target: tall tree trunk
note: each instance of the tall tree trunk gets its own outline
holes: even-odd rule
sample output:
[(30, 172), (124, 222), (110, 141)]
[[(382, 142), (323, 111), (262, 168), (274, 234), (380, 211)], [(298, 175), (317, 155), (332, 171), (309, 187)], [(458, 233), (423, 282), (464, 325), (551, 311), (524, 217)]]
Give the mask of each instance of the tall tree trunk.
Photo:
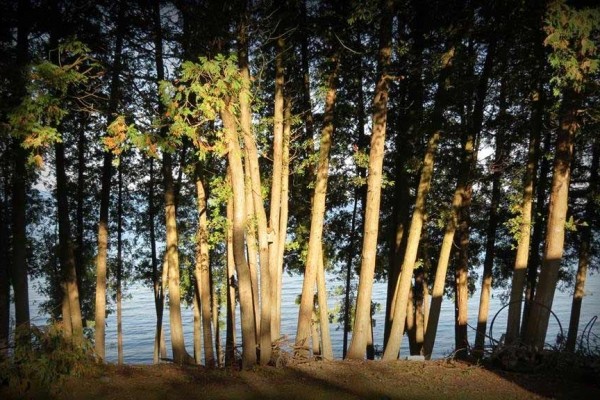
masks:
[[(492, 178), (492, 188), (490, 208), (486, 236), (486, 251), (484, 261), (483, 275), (481, 289), (474, 351), (474, 355), (478, 357), (483, 357), (484, 346), (492, 287), (492, 277), (495, 255), (496, 232), (499, 221), (498, 211), (501, 195), (501, 185), (502, 169), (501, 165), (503, 158), (509, 153), (509, 149), (505, 141), (503, 127), (497, 130), (495, 141), (495, 151)], [(498, 119), (500, 121), (505, 120), (507, 108), (506, 93), (506, 82), (502, 82)]]
[(149, 236), (150, 240), (152, 274), (153, 292), (155, 305), (156, 319), (156, 325), (153, 356), (153, 363), (157, 364), (161, 356), (161, 343), (164, 339), (162, 326), (164, 303), (164, 297), (163, 284), (161, 284), (161, 274), (158, 267), (158, 263), (156, 247), (155, 218), (156, 213), (154, 204), (155, 186), (154, 163), (154, 158), (150, 158), (149, 178), (148, 205)]
[[(258, 256), (258, 249), (256, 227), (254, 220), (255, 213), (250, 174), (249, 167), (249, 162), (244, 163), (245, 173), (245, 196), (247, 217), (249, 222), (247, 229), (246, 238), (248, 258), (248, 263), (250, 271), (252, 286), (252, 293), (254, 313), (255, 313), (256, 339), (257, 343), (260, 343), (260, 310), (258, 264), (257, 266)], [(248, 154), (246, 150), (244, 159), (248, 160)]]
[(123, 341), (122, 318), (122, 285), (123, 263), (123, 256), (122, 252), (123, 244), (122, 240), (123, 204), (123, 195), (122, 191), (123, 185), (122, 168), (122, 157), (119, 157), (118, 175), (117, 220), (117, 259), (116, 282), (116, 295), (117, 317), (117, 338), (118, 360), (119, 365), (123, 365)]
[(220, 290), (217, 289), (213, 279), (212, 268), (208, 270), (211, 271), (211, 281), (212, 317), (212, 324), (214, 328), (215, 339), (216, 363), (216, 367), (221, 367), (223, 359), (223, 351), (221, 341), (221, 335), (220, 312), (220, 304), (222, 299), (220, 294)]
[(544, 93), (543, 82), (540, 78), (534, 100), (532, 122), (528, 151), (528, 155), (523, 188), (523, 197), (521, 205), (521, 221), (512, 281), (507, 321), (506, 343), (511, 344), (519, 338), (523, 295), (530, 249), (533, 200), (538, 162), (541, 133), (543, 127), (544, 101)]
[(441, 133), (440, 131), (436, 131), (429, 140), (423, 164), (412, 218), (403, 262), (400, 276), (397, 285), (396, 301), (389, 338), (383, 356), (383, 360), (392, 360), (397, 358), (399, 353), (406, 317), (407, 305), (414, 267), (417, 257), (417, 253), (424, 221), (426, 198), (430, 189), (433, 172), (435, 154)]
[(339, 67), (339, 55), (335, 52), (330, 58), (331, 68), (328, 79), (323, 121), (316, 174), (315, 187), (313, 195), (309, 240), (298, 320), (297, 331), (295, 345), (297, 355), (304, 357), (309, 355), (308, 339), (310, 338), (310, 323), (314, 306), (314, 286), (321, 253), (322, 239), (329, 168), (329, 155), (332, 144), (332, 138), (334, 131), (334, 115), (337, 92), (337, 79)]
[[(551, 165), (549, 157), (541, 157), (539, 172), (539, 178), (535, 186), (536, 198), (531, 214), (536, 216), (533, 225), (533, 232), (531, 238), (530, 254), (527, 267), (527, 279), (525, 293), (525, 298), (521, 326), (521, 340), (525, 339), (528, 321), (531, 305), (534, 300), (537, 282), (538, 272), (541, 262), (541, 254), (540, 249), (546, 228), (545, 223), (547, 219), (547, 210), (549, 206), (547, 202), (549, 186), (550, 182), (549, 175)], [(543, 149), (541, 154), (550, 154), (552, 146), (552, 131), (547, 129), (543, 142)]]
[(544, 346), (551, 308), (558, 279), (558, 275), (564, 248), (564, 234), (568, 204), (568, 195), (570, 180), (570, 166), (572, 158), (574, 137), (580, 123), (578, 117), (578, 103), (576, 94), (568, 90), (564, 95), (561, 107), (560, 124), (556, 144), (546, 235), (546, 241), (538, 285), (534, 301), (531, 306), (526, 332), (526, 342), (540, 349)]
[[(279, 266), (277, 262), (279, 253), (279, 234), (281, 209), (283, 166), (284, 100), (284, 58), (285, 43), (284, 39), (281, 35), (277, 40), (276, 46), (275, 69), (275, 78), (273, 143), (273, 160), (272, 179), (270, 203), (269, 230), (273, 238), (269, 244), (269, 267), (271, 280), (270, 293), (263, 293), (263, 299), (268, 295), (272, 296), (269, 302), (271, 308), (277, 304), (277, 279)], [(269, 322), (268, 335), (270, 339), (271, 331), (275, 324), (271, 317)], [(264, 327), (261, 327), (261, 336), (266, 340), (267, 335), (262, 331)], [(260, 363), (264, 362), (262, 355)], [(263, 346), (261, 343), (261, 354)]]
[(364, 357), (370, 329), (372, 288), (377, 248), (377, 240), (379, 224), (379, 214), (381, 194), (383, 160), (385, 148), (385, 140), (387, 117), (387, 107), (389, 86), (387, 73), (391, 58), (392, 40), (392, 25), (395, 1), (391, 0), (383, 0), (380, 32), (379, 59), (378, 63), (379, 75), (375, 90), (373, 104), (374, 109), (373, 118), (367, 182), (367, 195), (365, 213), (361, 268), (352, 341), (346, 357), (353, 359), (363, 359)]
[[(96, 283), (95, 306), (95, 351), (99, 358), (105, 360), (105, 337), (106, 303), (107, 256), (108, 252), (110, 194), (113, 169), (112, 164), (112, 155), (111, 151), (105, 151), (103, 157), (102, 178), (100, 198), (100, 213), (98, 227), (98, 250), (96, 260)], [(122, 67), (122, 57), (123, 39), (125, 27), (125, 6), (121, 0), (119, 6), (115, 48), (113, 70), (111, 81), (111, 89), (107, 116), (108, 120), (114, 118), (117, 111), (120, 97), (120, 74)]]
[(292, 121), (292, 101), (290, 95), (285, 100), (284, 123), (283, 141), (282, 150), (282, 169), (281, 200), (280, 198), (281, 209), (279, 219), (279, 232), (277, 258), (275, 264), (275, 285), (272, 289), (275, 296), (273, 307), (274, 312), (272, 316), (271, 333), (273, 339), (279, 339), (279, 331), (281, 316), (282, 276), (283, 270), (285, 247), (287, 236), (287, 232), (289, 209), (289, 187), (290, 165), (290, 148)]
[[(173, 351), (173, 358), (175, 362), (180, 364), (193, 361), (185, 349), (182, 325), (180, 298), (180, 282), (179, 259), (175, 187), (172, 174), (172, 156), (168, 151), (164, 151), (162, 168), (164, 185), (166, 240), (166, 253), (168, 264), (169, 311), (170, 317), (171, 339)], [(153, 3), (153, 15), (155, 27), (155, 59), (158, 83), (164, 79), (164, 67), (162, 49), (162, 30), (160, 16), (160, 5), (158, 0)], [(164, 105), (159, 101), (158, 110), (161, 119), (164, 114)], [(161, 136), (166, 137), (167, 133), (165, 125), (161, 129)]]
[(250, 272), (245, 253), (245, 237), (246, 223), (244, 171), (236, 126), (230, 104), (227, 100), (224, 107), (221, 111), (221, 116), (226, 133), (228, 148), (228, 159), (231, 175), (233, 198), (233, 252), (238, 280), (238, 290), (240, 305), (242, 333), (242, 365), (244, 369), (252, 368), (256, 363), (256, 330), (252, 297), (252, 290)]
[(83, 340), (83, 330), (77, 283), (74, 248), (71, 236), (71, 229), (69, 217), (69, 207), (67, 194), (68, 186), (65, 170), (65, 162), (64, 147), (62, 143), (55, 143), (57, 208), (59, 225), (59, 240), (61, 265), (63, 277), (64, 301), (68, 306), (71, 334), (71, 338), (75, 344), (81, 344)]
[(354, 244), (356, 237), (356, 227), (358, 199), (359, 192), (358, 188), (355, 188), (354, 193), (354, 201), (350, 235), (348, 243), (348, 254), (346, 262), (345, 290), (344, 301), (344, 321), (343, 344), (343, 358), (346, 358), (348, 346), (348, 335), (351, 329), (350, 319), (351, 311), (351, 298), (350, 300), (352, 272), (352, 266), (354, 255)]
[(87, 295), (84, 285), (84, 278), (87, 273), (86, 266), (84, 260), (84, 215), (85, 177), (85, 159), (86, 139), (84, 126), (80, 126), (79, 129), (77, 143), (77, 153), (78, 157), (77, 168), (76, 210), (76, 233), (75, 256), (76, 263), (77, 281), (80, 298), (80, 302), (82, 309), (82, 314), (83, 324), (85, 327), (87, 317), (84, 306)]
[[(235, 336), (236, 294), (237, 282), (235, 276), (235, 262), (233, 252), (233, 227), (229, 222), (227, 229), (227, 273), (226, 277), (227, 303), (226, 328), (225, 366), (231, 366), (236, 363), (235, 352), (236, 341)], [(233, 200), (228, 198), (227, 205), (227, 221), (233, 221)], [(231, 180), (230, 171), (228, 171), (228, 179)]]
[(238, 60), (240, 72), (243, 82), (243, 86), (239, 96), (240, 106), (240, 122), (247, 158), (247, 168), (250, 173), (250, 180), (252, 188), (253, 205), (256, 218), (259, 250), (261, 299), (260, 321), (262, 326), (256, 328), (260, 333), (260, 363), (264, 365), (269, 362), (271, 355), (271, 320), (272, 316), (271, 303), (271, 277), (269, 263), (269, 243), (267, 227), (267, 220), (262, 193), (259, 163), (258, 158), (258, 152), (252, 130), (250, 99), (250, 76), (248, 60), (247, 15), (244, 8), (244, 14), (238, 26)]
[(196, 186), (197, 196), (198, 224), (196, 238), (197, 242), (196, 257), (196, 277), (198, 304), (201, 308), (201, 313), (205, 361), (205, 366), (211, 368), (215, 366), (215, 357), (213, 347), (212, 327), (211, 298), (210, 270), (209, 255), (207, 205), (207, 198), (204, 181), (202, 178), (201, 167), (198, 163), (196, 166)]
[(576, 278), (575, 289), (572, 302), (570, 321), (566, 345), (566, 351), (575, 352), (582, 303), (587, 275), (588, 268), (590, 264), (591, 254), (591, 226), (593, 222), (596, 211), (595, 200), (599, 195), (600, 146), (600, 142), (596, 136), (593, 146), (588, 189), (584, 220), (587, 224), (582, 224), (579, 228), (580, 234), (579, 263)]
[[(27, 225), (26, 213), (27, 205), (27, 152), (21, 145), (19, 139), (12, 142), (12, 149), (14, 153), (14, 163), (12, 185), (13, 190), (12, 197), (12, 233), (13, 253), (9, 272), (14, 292), (16, 329), (25, 334), (21, 337), (25, 340), (30, 327), (30, 318), (28, 288), (27, 241), (26, 231)], [(29, 59), (28, 48), (28, 37), (30, 29), (29, 22), (29, 10), (30, 6), (28, 0), (19, 0), (18, 4), (17, 49), (16, 67), (24, 71)], [(25, 90), (26, 77), (22, 76), (15, 84), (16, 92), (16, 98), (20, 101), (22, 97), (26, 95)]]

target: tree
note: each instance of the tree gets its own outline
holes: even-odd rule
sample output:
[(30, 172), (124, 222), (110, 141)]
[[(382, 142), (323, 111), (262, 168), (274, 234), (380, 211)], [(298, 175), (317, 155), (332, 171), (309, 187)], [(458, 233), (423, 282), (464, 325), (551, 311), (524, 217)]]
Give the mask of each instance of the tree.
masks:
[[(110, 197), (113, 169), (113, 156), (111, 151), (105, 151), (103, 157), (102, 178), (100, 198), (100, 213), (98, 227), (98, 250), (96, 258), (96, 285), (95, 308), (95, 351), (101, 359), (105, 359), (105, 331), (106, 309), (106, 289), (109, 229), (109, 215)], [(117, 26), (114, 59), (111, 80), (111, 89), (107, 113), (109, 120), (117, 113), (120, 97), (120, 76), (122, 65), (123, 40), (125, 28), (125, 7), (124, 2), (120, 1), (118, 7)]]
[(364, 220), (364, 233), (361, 260), (361, 266), (355, 320), (352, 341), (346, 357), (352, 359), (363, 359), (366, 346), (371, 317), (371, 299), (377, 242), (380, 199), (381, 198), (382, 170), (384, 151), (387, 116), (387, 106), (389, 81), (388, 68), (391, 57), (393, 12), (395, 5), (394, 0), (382, 0), (379, 57), (378, 63), (379, 73), (373, 101), (373, 124), (369, 157), (367, 185), (367, 197)]
[(553, 47), (549, 62), (555, 70), (553, 81), (557, 90), (562, 96), (559, 117), (559, 124), (556, 142), (544, 253), (540, 275), (534, 302), (531, 307), (526, 330), (526, 342), (541, 349), (544, 345), (554, 294), (558, 280), (558, 274), (564, 250), (564, 236), (567, 213), (574, 137), (581, 124), (579, 109), (581, 105), (581, 97), (590, 74), (599, 69), (592, 33), (600, 28), (600, 19), (599, 10), (586, 9), (580, 10), (572, 9), (561, 2), (551, 3), (548, 11), (549, 25), (545, 28), (548, 35), (544, 43)]

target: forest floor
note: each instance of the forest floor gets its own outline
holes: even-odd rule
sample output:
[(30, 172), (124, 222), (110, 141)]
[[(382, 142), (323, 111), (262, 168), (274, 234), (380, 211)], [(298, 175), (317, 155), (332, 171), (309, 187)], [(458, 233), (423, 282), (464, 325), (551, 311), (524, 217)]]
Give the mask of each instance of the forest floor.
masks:
[[(384, 362), (378, 361), (294, 362), (280, 368), (270, 367), (258, 367), (244, 372), (234, 369), (209, 369), (193, 366), (179, 366), (167, 363), (156, 365), (103, 366), (87, 372), (81, 377), (68, 377), (52, 387), (38, 392), (30, 390), (21, 398), (94, 399), (141, 399), (145, 400), (186, 399), (375, 399), (564, 399), (600, 399), (600, 385), (597, 379), (584, 379), (563, 373), (519, 373), (502, 371), (478, 365), (453, 361), (442, 360), (438, 361), (406, 361)], [(0, 388), (0, 398), (4, 399), (16, 397), (4, 389)]]

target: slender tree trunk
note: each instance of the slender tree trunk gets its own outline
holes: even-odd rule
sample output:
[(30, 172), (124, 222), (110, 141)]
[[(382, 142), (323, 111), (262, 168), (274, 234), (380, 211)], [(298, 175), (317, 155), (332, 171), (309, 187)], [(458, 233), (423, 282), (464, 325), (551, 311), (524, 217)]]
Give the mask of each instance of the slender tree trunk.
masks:
[[(112, 152), (106, 151), (103, 157), (102, 178), (100, 198), (100, 213), (98, 227), (98, 250), (96, 260), (96, 283), (95, 306), (95, 351), (99, 358), (105, 360), (105, 338), (107, 262), (109, 231), (109, 215), (111, 183), (113, 170), (112, 163)], [(122, 56), (123, 38), (125, 27), (125, 6), (120, 0), (117, 25), (117, 29), (114, 58), (113, 73), (111, 79), (111, 91), (107, 118), (111, 120), (117, 111), (120, 97), (120, 74), (122, 67)]]
[[(492, 277), (495, 255), (496, 232), (499, 221), (498, 210), (501, 197), (501, 185), (502, 169), (501, 165), (503, 158), (508, 154), (509, 150), (504, 138), (504, 132), (503, 128), (499, 128), (496, 133), (494, 162), (493, 166), (492, 189), (491, 199), (486, 237), (486, 251), (484, 261), (484, 265), (479, 307), (477, 328), (475, 341), (474, 354), (478, 358), (483, 357), (484, 348), (492, 287)], [(502, 82), (502, 86), (500, 94), (500, 110), (497, 118), (500, 122), (505, 119), (507, 106), (506, 95), (506, 82)]]
[(279, 330), (281, 315), (282, 278), (285, 248), (287, 236), (287, 232), (289, 209), (289, 187), (290, 165), (290, 147), (292, 120), (292, 102), (291, 97), (286, 97), (285, 105), (282, 159), (282, 169), (281, 200), (280, 198), (281, 209), (279, 219), (279, 225), (278, 252), (275, 267), (275, 285), (272, 289), (275, 296), (273, 307), (274, 312), (272, 316), (271, 333), (273, 339), (279, 339)]
[(260, 330), (260, 363), (264, 365), (269, 362), (271, 355), (271, 346), (272, 336), (270, 331), (272, 314), (271, 305), (271, 276), (269, 264), (269, 243), (267, 227), (267, 220), (262, 193), (260, 173), (258, 158), (258, 152), (252, 130), (250, 99), (250, 75), (248, 63), (247, 14), (245, 14), (238, 26), (238, 58), (240, 72), (243, 82), (243, 86), (239, 96), (240, 104), (240, 122), (247, 158), (247, 168), (250, 172), (250, 180), (252, 189), (253, 203), (256, 218), (259, 250), (261, 299), (260, 321), (261, 325), (254, 330)]
[[(270, 204), (269, 226), (273, 239), (269, 244), (269, 266), (271, 281), (270, 289), (271, 293), (263, 293), (263, 296), (271, 295), (270, 306), (273, 307), (277, 304), (277, 282), (278, 272), (279, 244), (280, 234), (279, 234), (281, 210), (283, 167), (284, 102), (284, 63), (283, 56), (285, 48), (285, 41), (281, 35), (276, 42), (275, 71), (274, 117), (273, 140), (273, 162)], [(275, 322), (271, 316), (268, 330), (270, 338), (272, 329), (275, 328)], [(261, 328), (261, 337), (266, 339), (266, 335), (262, 333), (262, 326)], [(261, 364), (265, 360), (261, 356)]]
[(201, 312), (200, 310), (201, 306), (200, 302), (199, 289), (198, 290), (199, 283), (195, 282), (194, 294), (193, 299), (193, 355), (196, 366), (202, 364), (202, 333)]
[(579, 263), (576, 278), (575, 289), (572, 303), (570, 321), (566, 345), (566, 351), (575, 352), (582, 302), (585, 292), (585, 285), (591, 257), (591, 242), (592, 236), (591, 227), (595, 213), (595, 200), (599, 196), (600, 142), (596, 136), (593, 150), (585, 212), (584, 221), (587, 223), (579, 227), (580, 233)]
[(351, 303), (350, 299), (352, 272), (352, 263), (354, 256), (354, 244), (356, 236), (356, 230), (357, 210), (359, 189), (355, 189), (354, 194), (354, 201), (351, 226), (350, 236), (348, 244), (348, 254), (346, 262), (346, 272), (344, 306), (344, 321), (343, 344), (343, 358), (346, 358), (348, 346), (348, 335), (351, 328), (350, 313)]
[(312, 206), (309, 240), (302, 291), (295, 344), (296, 354), (303, 357), (309, 356), (308, 340), (310, 336), (310, 323), (314, 306), (314, 286), (321, 253), (322, 239), (329, 168), (329, 154), (331, 147), (334, 128), (334, 114), (337, 92), (337, 76), (339, 68), (339, 58), (336, 52), (330, 57), (331, 69), (328, 77), (327, 90), (321, 137)]
[(520, 337), (520, 327), (523, 296), (529, 256), (531, 236), (532, 214), (534, 189), (536, 185), (536, 177), (539, 155), (539, 151), (544, 109), (544, 90), (542, 81), (540, 80), (534, 102), (534, 112), (528, 151), (528, 156), (523, 188), (523, 197), (521, 205), (521, 222), (513, 275), (507, 321), (506, 343), (512, 343)]
[[(548, 197), (548, 191), (550, 182), (549, 175), (551, 164), (548, 157), (541, 157), (539, 176), (535, 189), (536, 195), (536, 200), (532, 210), (532, 215), (536, 215), (531, 239), (530, 254), (527, 269), (527, 285), (525, 291), (525, 300), (521, 325), (521, 340), (525, 339), (530, 309), (535, 296), (538, 272), (541, 262), (541, 256), (540, 249), (545, 231), (548, 205), (546, 201)], [(552, 135), (551, 130), (547, 130), (544, 140), (543, 149), (541, 154), (550, 154), (552, 146)]]
[(85, 191), (85, 154), (86, 142), (84, 126), (80, 126), (77, 142), (77, 152), (78, 158), (77, 169), (76, 209), (76, 233), (75, 256), (76, 263), (77, 281), (80, 298), (80, 302), (82, 309), (82, 314), (83, 324), (85, 327), (87, 317), (84, 306), (87, 295), (84, 285), (84, 278), (87, 273), (86, 266), (84, 260), (84, 212), (83, 208)]
[[(246, 213), (245, 206), (244, 172), (237, 130), (230, 104), (226, 101), (225, 106), (221, 111), (221, 116), (226, 133), (228, 146), (228, 160), (231, 172), (231, 177), (233, 197), (233, 251), (238, 281), (238, 290), (240, 305), (242, 333), (242, 365), (244, 369), (252, 368), (256, 363), (256, 330), (252, 297), (252, 290), (249, 266), (246, 259), (245, 248)], [(269, 350), (270, 348), (270, 337), (269, 339)]]
[(205, 360), (205, 366), (211, 368), (215, 367), (215, 357), (213, 348), (211, 302), (210, 266), (209, 259), (207, 204), (207, 197), (204, 183), (200, 169), (200, 165), (196, 164), (196, 187), (197, 195), (198, 225), (196, 237), (197, 242), (196, 257), (196, 277), (198, 304), (201, 308), (197, 311), (201, 312), (202, 325)]
[(430, 189), (433, 172), (435, 154), (441, 133), (440, 131), (436, 131), (429, 140), (421, 173), (417, 195), (409, 232), (405, 254), (400, 276), (397, 285), (397, 290), (396, 301), (390, 334), (383, 357), (384, 360), (391, 360), (397, 358), (400, 349), (406, 316), (408, 298), (421, 235), (424, 222), (426, 198)]
[[(236, 344), (235, 333), (236, 295), (237, 282), (235, 276), (235, 262), (233, 252), (233, 228), (230, 222), (227, 228), (227, 274), (226, 278), (227, 302), (226, 331), (225, 366), (231, 366), (236, 364), (235, 349)], [(227, 203), (227, 221), (233, 221), (233, 202), (230, 198)], [(228, 170), (229, 180), (231, 174)]]
[(319, 310), (321, 334), (322, 350), (322, 358), (325, 360), (333, 360), (333, 353), (329, 325), (329, 316), (327, 300), (327, 295), (322, 248), (321, 250), (321, 254), (318, 261), (317, 278), (317, 287)]
[[(30, 318), (28, 288), (27, 241), (26, 231), (27, 225), (26, 211), (27, 207), (27, 152), (21, 145), (21, 141), (15, 140), (12, 144), (12, 149), (14, 153), (14, 164), (12, 182), (13, 191), (12, 196), (12, 261), (9, 265), (9, 272), (14, 292), (16, 329), (23, 334), (20, 338), (29, 341), (27, 334), (30, 327)], [(30, 16), (28, 15), (30, 6), (28, 0), (18, 0), (17, 53), (16, 66), (23, 71), (29, 59), (28, 48), (28, 37), (30, 29), (29, 22)], [(22, 76), (19, 82), (15, 82), (16, 98), (20, 101), (22, 97), (26, 95), (25, 88), (26, 77)]]
[(575, 93), (568, 92), (564, 94), (556, 146), (546, 233), (546, 241), (538, 285), (534, 301), (531, 306), (526, 332), (526, 342), (540, 349), (544, 346), (551, 308), (558, 279), (558, 275), (564, 248), (564, 234), (568, 204), (568, 195), (570, 179), (570, 166), (572, 158), (574, 137), (576, 132), (579, 128), (578, 111), (578, 103)]
[[(258, 257), (258, 249), (256, 227), (254, 219), (255, 214), (254, 205), (249, 167), (249, 162), (244, 163), (245, 173), (245, 194), (247, 218), (249, 222), (247, 229), (246, 237), (248, 260), (252, 285), (252, 293), (254, 313), (255, 313), (256, 339), (257, 343), (260, 343), (260, 320), (259, 281), (258, 270), (259, 266), (257, 265)], [(248, 154), (246, 150), (245, 155), (247, 161)]]
[(210, 269), (211, 273), (211, 288), (212, 296), (211, 295), (212, 302), (212, 322), (214, 329), (215, 336), (216, 358), (216, 366), (221, 368), (224, 356), (221, 341), (221, 334), (220, 313), (220, 309), (221, 297), (220, 290), (216, 289), (212, 272), (212, 268)]
[(164, 341), (162, 325), (164, 302), (164, 295), (163, 286), (158, 265), (156, 246), (155, 221), (155, 207), (154, 203), (155, 187), (154, 164), (154, 159), (150, 158), (149, 180), (148, 203), (148, 211), (149, 231), (151, 254), (152, 276), (153, 290), (156, 315), (156, 325), (153, 356), (153, 363), (158, 364), (161, 356), (161, 342)]
[(117, 339), (118, 361), (119, 366), (123, 364), (123, 341), (122, 318), (122, 277), (123, 271), (122, 246), (123, 248), (122, 235), (123, 207), (123, 200), (122, 189), (123, 185), (122, 170), (122, 158), (120, 156), (118, 170), (118, 186), (117, 209), (117, 260), (116, 283), (117, 328)]
[(382, 178), (382, 173), (387, 117), (387, 107), (389, 86), (387, 72), (391, 57), (392, 41), (392, 27), (394, 8), (394, 0), (383, 0), (380, 33), (379, 62), (378, 61), (379, 75), (375, 90), (373, 105), (374, 107), (367, 184), (367, 195), (365, 213), (361, 268), (352, 341), (346, 357), (353, 359), (363, 359), (369, 334), (371, 314), (371, 302), (378, 233)]
[(77, 283), (75, 260), (74, 248), (71, 236), (71, 230), (69, 218), (67, 191), (67, 179), (65, 171), (65, 163), (64, 148), (62, 143), (55, 144), (57, 195), (59, 230), (60, 256), (63, 279), (64, 294), (65, 298), (64, 302), (68, 303), (68, 307), (72, 339), (75, 344), (81, 344), (83, 340), (83, 330)]

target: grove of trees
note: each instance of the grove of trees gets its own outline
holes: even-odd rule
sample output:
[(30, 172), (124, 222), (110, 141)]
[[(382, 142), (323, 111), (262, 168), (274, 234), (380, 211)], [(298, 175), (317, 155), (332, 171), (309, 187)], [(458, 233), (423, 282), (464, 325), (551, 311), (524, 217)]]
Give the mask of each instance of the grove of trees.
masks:
[[(123, 360), (121, 316), (128, 286), (139, 282), (153, 292), (156, 317), (154, 361), (160, 361), (170, 343), (174, 362), (214, 366), (241, 364), (243, 368), (272, 363), (281, 338), (282, 274), (303, 276), (293, 356), (333, 359), (329, 322), (335, 319), (344, 331), (344, 359), (375, 358), (374, 340), (384, 340), (383, 360), (397, 360), (405, 333), (413, 355), (432, 356), (442, 301), (454, 301), (456, 357), (484, 356), (492, 289), (502, 290), (507, 304), (505, 342), (544, 348), (554, 294), (560, 284), (575, 292), (565, 349), (576, 351), (586, 278), (599, 265), (600, 6), (580, 1), (298, 0), (3, 0), (0, 8), (0, 358), (30, 341), (29, 287), (34, 279), (46, 300), (42, 308), (75, 347), (91, 341), (98, 359), (106, 359), (106, 314), (117, 312), (119, 363)], [(387, 281), (385, 338), (373, 338), (373, 281)], [(181, 310), (186, 305), (194, 309), (194, 353), (186, 351)], [(328, 310), (326, 272), (340, 281), (344, 302), (335, 310)], [(480, 309), (468, 310), (468, 299), (478, 287)], [(468, 328), (467, 313), (478, 314), (476, 330)], [(163, 335), (163, 323), (170, 325), (170, 337)], [(241, 327), (241, 343), (236, 343), (236, 326)], [(9, 311), (14, 302), (14, 322)]]

